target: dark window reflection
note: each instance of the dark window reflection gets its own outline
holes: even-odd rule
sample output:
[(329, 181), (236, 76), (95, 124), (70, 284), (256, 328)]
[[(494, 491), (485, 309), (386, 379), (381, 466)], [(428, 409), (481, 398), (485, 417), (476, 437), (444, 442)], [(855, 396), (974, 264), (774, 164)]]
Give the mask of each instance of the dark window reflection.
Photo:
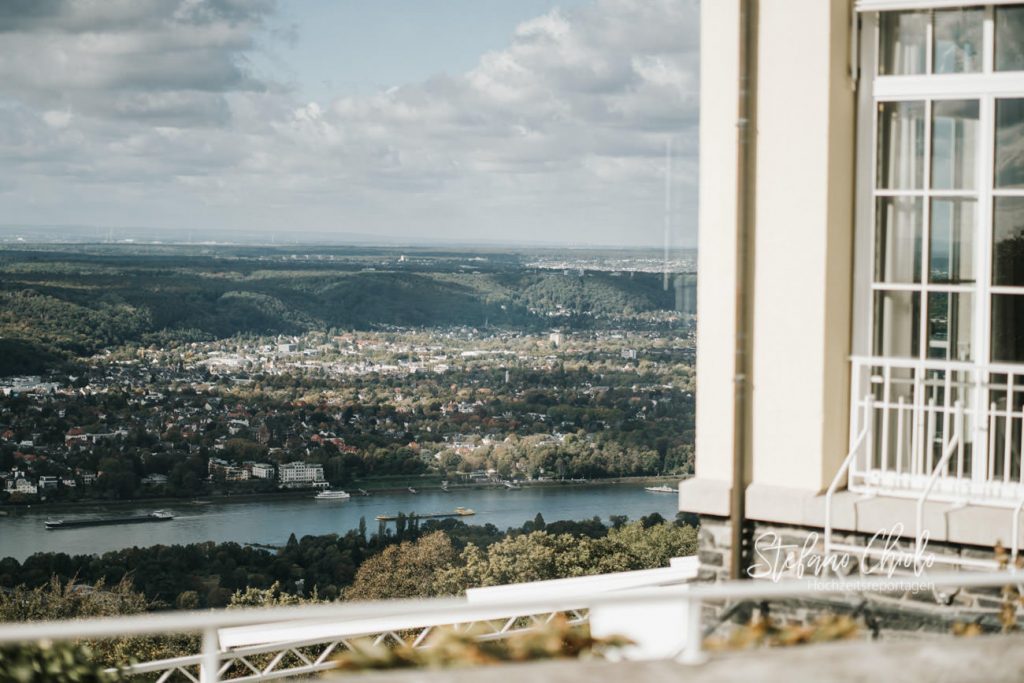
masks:
[(995, 11), (995, 68), (1000, 71), (1015, 70), (1024, 70), (1024, 5), (1013, 7), (997, 7)]
[(997, 197), (994, 204), (993, 257), (993, 284), (999, 286), (1024, 286), (1024, 197)]
[(1010, 294), (997, 294), (992, 296), (992, 345), (991, 354), (993, 362), (1024, 362), (1024, 295)]
[(1024, 99), (998, 99), (996, 104), (995, 187), (1024, 187)]

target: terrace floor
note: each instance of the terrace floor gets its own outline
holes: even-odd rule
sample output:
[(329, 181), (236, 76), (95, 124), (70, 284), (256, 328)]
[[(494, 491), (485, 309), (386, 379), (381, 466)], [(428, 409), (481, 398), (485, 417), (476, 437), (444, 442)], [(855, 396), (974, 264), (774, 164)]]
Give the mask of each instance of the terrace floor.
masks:
[[(857, 641), (757, 650), (717, 655), (703, 665), (688, 666), (669, 661), (634, 662), (572, 661), (565, 660), (498, 666), (440, 670), (411, 670), (360, 674), (354, 679), (367, 683), (504, 683), (515, 680), (537, 683), (574, 683), (602, 681), (626, 681), (633, 683), (745, 683), (765, 681), (783, 681), (787, 683), (833, 681), (844, 683), (879, 683), (883, 681), (917, 683), (922, 681), (1006, 683), (1024, 681), (1024, 635), (946, 638), (908, 641), (869, 642)], [(353, 680), (352, 674), (326, 676), (330, 680)]]

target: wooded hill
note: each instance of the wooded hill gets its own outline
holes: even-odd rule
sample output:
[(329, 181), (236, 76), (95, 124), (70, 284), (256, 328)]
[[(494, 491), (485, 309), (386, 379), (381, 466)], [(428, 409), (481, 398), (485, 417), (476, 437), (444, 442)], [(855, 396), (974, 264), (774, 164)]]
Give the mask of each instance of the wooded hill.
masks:
[(97, 253), (69, 247), (65, 250), (0, 250), (0, 375), (38, 371), (57, 362), (129, 342), (156, 343), (166, 339), (205, 340), (244, 334), (298, 333), (311, 330), (380, 328), (386, 326), (418, 327), (475, 326), (535, 330), (556, 325), (583, 329), (632, 319), (673, 306), (673, 291), (663, 292), (660, 274), (542, 271), (521, 266), (516, 257), (506, 254), (489, 257), (473, 253), (431, 255), (405, 260), (398, 254), (356, 254), (349, 258), (293, 258), (277, 251), (250, 248), (206, 254), (191, 249), (142, 251), (109, 247)]

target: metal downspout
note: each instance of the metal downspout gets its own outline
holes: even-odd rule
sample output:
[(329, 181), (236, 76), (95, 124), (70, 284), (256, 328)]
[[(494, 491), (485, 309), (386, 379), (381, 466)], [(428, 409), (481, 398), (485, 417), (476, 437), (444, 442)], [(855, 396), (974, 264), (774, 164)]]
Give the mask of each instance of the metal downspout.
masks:
[(747, 464), (749, 450), (750, 400), (749, 366), (750, 362), (751, 292), (753, 260), (750, 250), (754, 225), (757, 52), (758, 0), (739, 0), (739, 66), (737, 140), (737, 192), (735, 320), (734, 430), (730, 516), (731, 538), (730, 576), (734, 579), (747, 578), (748, 554), (745, 509), (745, 492), (748, 479)]

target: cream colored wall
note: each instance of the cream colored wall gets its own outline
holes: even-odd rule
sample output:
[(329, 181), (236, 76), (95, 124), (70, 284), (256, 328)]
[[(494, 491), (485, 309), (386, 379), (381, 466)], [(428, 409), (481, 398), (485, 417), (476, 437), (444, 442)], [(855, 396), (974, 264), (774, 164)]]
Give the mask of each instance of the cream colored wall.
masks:
[(854, 181), (855, 96), (849, 75), (849, 0), (760, 0), (755, 286), (754, 313), (753, 483), (816, 490), (826, 488), (846, 451), (848, 410), (848, 371)]
[(733, 441), (733, 381), (735, 322), (734, 293), (735, 289), (736, 215), (737, 104), (736, 89), (739, 72), (738, 28), (739, 24), (739, 0), (715, 0), (701, 5), (701, 52), (698, 285), (697, 363), (696, 474), (700, 479), (731, 480)]
[[(826, 487), (847, 449), (848, 370), (854, 182), (855, 96), (849, 76), (850, 0), (759, 0), (759, 10), (752, 400), (753, 483), (817, 491)], [(702, 29), (697, 400), (697, 480), (731, 480), (735, 267), (736, 132), (738, 57), (738, 0), (702, 2)]]

